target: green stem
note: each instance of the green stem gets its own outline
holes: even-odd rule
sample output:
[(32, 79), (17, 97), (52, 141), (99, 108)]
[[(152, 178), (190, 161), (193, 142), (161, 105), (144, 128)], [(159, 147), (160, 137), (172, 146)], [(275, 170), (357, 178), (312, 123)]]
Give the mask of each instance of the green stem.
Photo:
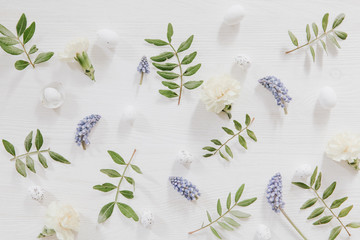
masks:
[(351, 236), (350, 232), (348, 230), (345, 225), (344, 225), (340, 219), (331, 209), (331, 207), (330, 209), (324, 200), (323, 200), (315, 189), (311, 187), (312, 191), (313, 190), (317, 197), (323, 204), (331, 213), (339, 222), (341, 225), (345, 230), (349, 236)]
[(136, 152), (136, 149), (134, 149), (133, 153), (128, 163), (127, 163), (125, 168), (122, 174), (117, 187), (117, 192), (115, 197), (115, 201), (113, 202), (117, 203), (118, 198), (119, 194), (119, 191), (122, 180), (123, 181), (125, 174), (125, 173), (129, 166)]
[(334, 31), (334, 29), (329, 30), (331, 31), (325, 32), (321, 35), (318, 37), (317, 37), (311, 41), (310, 41), (307, 43), (296, 48), (289, 51), (285, 52), (285, 54), (288, 54), (304, 47), (310, 45), (319, 40), (330, 33)]
[(253, 118), (248, 126), (247, 126), (240, 131), (236, 134), (235, 134), (220, 146), (213, 154), (213, 156), (217, 154), (216, 153), (230, 141), (235, 137), (239, 135), (244, 131), (249, 128), (255, 119), (256, 118)]
[(31, 59), (27, 51), (26, 50), (25, 46), (22, 42), (18, 36), (17, 38), (18, 42), (20, 43), (24, 51), (24, 52), (26, 55), (29, 61), (29, 62), (34, 69), (35, 67), (35, 66), (31, 60)]
[(301, 236), (304, 240), (308, 240), (307, 239), (300, 230), (289, 217), (286, 213), (281, 207), (280, 210), (281, 212), (289, 222)]
[(10, 161), (11, 161), (22, 158), (26, 156), (33, 155), (31, 154), (36, 154), (44, 152), (49, 152), (50, 150), (50, 148), (46, 150), (37, 151), (29, 152), (21, 155), (15, 156), (16, 157), (10, 159)]
[(183, 73), (181, 63), (177, 52), (174, 47), (173, 47), (171, 43), (169, 43), (169, 46), (172, 48), (177, 59), (180, 71), (180, 80), (181, 78), (180, 90), (178, 100), (178, 105), (180, 105), (181, 98), (182, 94), (183, 84)]

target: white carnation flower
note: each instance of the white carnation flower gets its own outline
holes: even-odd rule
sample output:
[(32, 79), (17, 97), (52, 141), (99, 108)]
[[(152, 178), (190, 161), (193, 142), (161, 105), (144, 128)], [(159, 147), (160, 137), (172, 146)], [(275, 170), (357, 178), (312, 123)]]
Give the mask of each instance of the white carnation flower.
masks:
[(87, 52), (87, 51), (89, 47), (89, 40), (85, 38), (77, 38), (68, 43), (66, 47), (65, 48), (64, 52), (59, 54), (59, 56), (62, 60), (69, 61), (73, 61), (76, 56), (77, 53), (82, 54), (82, 52)]
[(201, 99), (206, 106), (207, 110), (212, 112), (219, 113), (228, 105), (231, 105), (236, 99), (239, 95), (240, 91), (240, 82), (232, 78), (228, 74), (220, 77), (212, 78), (204, 83), (202, 89), (201, 95)]
[(75, 240), (75, 233), (79, 228), (79, 214), (74, 210), (72, 206), (63, 204), (58, 202), (52, 202), (49, 206), (47, 212), (45, 220), (45, 224), (46, 228), (54, 230), (56, 234), (56, 237), (60, 240)]

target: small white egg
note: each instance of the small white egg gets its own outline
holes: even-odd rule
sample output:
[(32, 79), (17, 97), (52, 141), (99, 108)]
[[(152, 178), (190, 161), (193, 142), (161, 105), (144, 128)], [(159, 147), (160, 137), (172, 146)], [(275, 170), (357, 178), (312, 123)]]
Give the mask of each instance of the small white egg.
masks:
[(270, 229), (265, 225), (261, 224), (259, 224), (256, 231), (256, 239), (259, 240), (270, 240), (272, 236)]
[(228, 25), (236, 25), (240, 23), (240, 22), (243, 18), (245, 14), (245, 9), (241, 6), (243, 5), (238, 4), (230, 7), (225, 14), (224, 18), (224, 22)]
[(41, 99), (42, 103), (45, 107), (53, 109), (56, 108), (60, 107), (63, 104), (64, 100), (63, 94), (56, 88), (54, 87), (49, 86), (49, 87), (44, 88), (42, 92)]
[(32, 186), (28, 188), (29, 193), (32, 198), (33, 199), (37, 201), (39, 201), (43, 200), (44, 196), (44, 189), (43, 191), (42, 187), (38, 186), (34, 185), (36, 186)]
[(303, 179), (305, 179), (311, 175), (313, 170), (311, 166), (308, 164), (304, 164), (300, 166), (299, 166), (295, 173), (295, 177)]
[(243, 55), (239, 55), (235, 57), (235, 63), (245, 69), (246, 69), (250, 66), (251, 62), (249, 58), (247, 56)]
[(178, 154), (178, 162), (183, 165), (187, 167), (192, 163), (194, 158), (193, 155), (189, 152), (185, 150), (180, 150)]
[(108, 29), (102, 29), (97, 32), (97, 34), (98, 38), (100, 42), (100, 43), (109, 48), (115, 48), (119, 41), (119, 36), (115, 31)]
[(151, 227), (149, 226), (153, 225), (154, 221), (154, 216), (152, 212), (148, 210), (146, 210), (142, 213), (141, 217), (141, 221), (140, 219), (142, 225), (145, 227)]
[(337, 95), (333, 88), (326, 86), (321, 89), (320, 92), (318, 99), (321, 106), (322, 107), (325, 109), (331, 109), (336, 106), (337, 100)]
[(136, 118), (137, 113), (135, 107), (131, 105), (130, 105), (126, 107), (123, 112), (123, 116), (126, 121), (131, 124), (133, 124)]

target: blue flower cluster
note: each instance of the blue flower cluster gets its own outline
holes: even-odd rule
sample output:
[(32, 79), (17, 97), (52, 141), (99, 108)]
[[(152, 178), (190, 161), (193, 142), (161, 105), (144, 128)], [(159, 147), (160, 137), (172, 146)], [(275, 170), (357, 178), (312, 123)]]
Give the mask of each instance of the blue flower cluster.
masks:
[(285, 103), (289, 103), (292, 99), (288, 94), (288, 90), (281, 81), (281, 80), (277, 78), (274, 76), (268, 76), (258, 80), (260, 84), (264, 86), (267, 89), (272, 92), (273, 95), (277, 102), (277, 105), (281, 106), (282, 108), (286, 109)]
[(101, 118), (101, 116), (99, 115), (94, 114), (87, 116), (80, 121), (76, 130), (75, 141), (79, 146), (82, 145), (85, 150), (85, 145), (89, 145), (90, 143), (89, 139), (88, 141), (88, 136), (91, 131), (91, 130)]
[(143, 56), (138, 66), (137, 71), (141, 73), (150, 73), (150, 70), (148, 61), (146, 57), (147, 56)]
[(268, 201), (268, 203), (272, 206), (272, 210), (273, 210), (278, 213), (279, 211), (280, 213), (280, 209), (284, 207), (285, 204), (282, 199), (282, 178), (280, 173), (277, 173), (271, 178), (267, 187), (266, 193), (266, 197)]
[(200, 195), (200, 193), (196, 186), (194, 185), (189, 181), (188, 180), (181, 177), (170, 177), (169, 179), (175, 190), (176, 190), (187, 199), (191, 201), (193, 200), (197, 200)]

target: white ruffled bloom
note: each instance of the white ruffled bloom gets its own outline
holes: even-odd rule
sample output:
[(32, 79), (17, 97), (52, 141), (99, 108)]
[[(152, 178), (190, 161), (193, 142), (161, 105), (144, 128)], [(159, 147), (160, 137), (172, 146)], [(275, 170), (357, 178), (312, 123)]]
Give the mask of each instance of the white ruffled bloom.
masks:
[(63, 204), (58, 202), (52, 202), (49, 206), (47, 212), (45, 220), (45, 224), (48, 229), (53, 229), (56, 233), (58, 240), (75, 240), (75, 233), (79, 228), (79, 214), (74, 210), (72, 206)]
[(64, 52), (59, 54), (59, 56), (62, 60), (69, 61), (73, 61), (76, 56), (77, 53), (82, 54), (83, 52), (87, 52), (87, 51), (89, 47), (89, 40), (85, 38), (77, 38), (68, 43), (66, 47), (65, 48)]
[(347, 161), (351, 163), (358, 159), (360, 155), (360, 136), (356, 134), (345, 133), (341, 133), (335, 136), (329, 141), (325, 151), (327, 156), (333, 160), (338, 162), (343, 161)]
[(210, 80), (206, 81), (202, 88), (201, 99), (206, 106), (207, 110), (212, 112), (219, 113), (224, 109), (226, 105), (231, 105), (236, 99), (239, 95), (240, 91), (240, 82), (232, 78), (228, 74), (220, 77), (212, 78)]

